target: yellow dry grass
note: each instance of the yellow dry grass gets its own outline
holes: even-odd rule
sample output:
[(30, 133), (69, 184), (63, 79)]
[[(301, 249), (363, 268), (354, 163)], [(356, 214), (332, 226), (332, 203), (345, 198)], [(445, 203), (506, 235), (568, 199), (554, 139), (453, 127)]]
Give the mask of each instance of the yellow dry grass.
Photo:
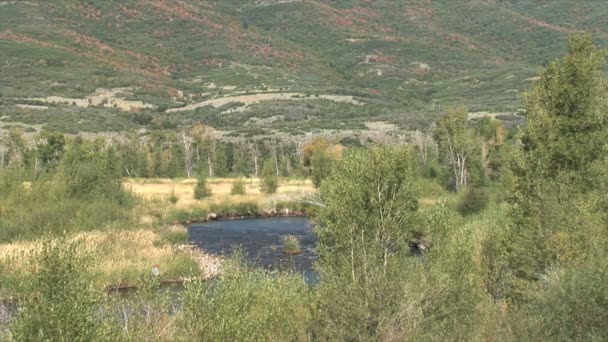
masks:
[(172, 206), (178, 209), (185, 209), (197, 206), (207, 206), (211, 204), (226, 203), (254, 203), (263, 204), (268, 201), (284, 195), (308, 193), (315, 191), (313, 184), (310, 180), (298, 179), (280, 180), (277, 195), (269, 196), (261, 192), (259, 186), (260, 182), (260, 178), (251, 178), (243, 179), (245, 184), (246, 195), (230, 195), (231, 187), (237, 178), (211, 178), (206, 181), (208, 185), (212, 190), (212, 197), (202, 200), (197, 200), (193, 198), (194, 188), (196, 184), (196, 179), (128, 179), (123, 182), (124, 187), (136, 195), (141, 197), (149, 201), (159, 201), (170, 204), (169, 199), (173, 193), (178, 198), (178, 202)]
[[(107, 285), (133, 282), (137, 277), (148, 275), (153, 264), (161, 264), (161, 272), (163, 266), (172, 264), (176, 257), (183, 257), (197, 262), (202, 259), (201, 253), (195, 249), (180, 249), (164, 241), (160, 233), (152, 230), (119, 230), (117, 231), (99, 231), (79, 233), (68, 239), (71, 242), (79, 242), (83, 253), (91, 256), (90, 270), (94, 275), (100, 285)], [(12, 243), (0, 245), (0, 262), (6, 275), (17, 275), (31, 272), (28, 256), (39, 246), (39, 242), (33, 241), (21, 241)], [(176, 225), (163, 228), (167, 231), (186, 234), (186, 227)], [(203, 270), (205, 265), (200, 265)]]

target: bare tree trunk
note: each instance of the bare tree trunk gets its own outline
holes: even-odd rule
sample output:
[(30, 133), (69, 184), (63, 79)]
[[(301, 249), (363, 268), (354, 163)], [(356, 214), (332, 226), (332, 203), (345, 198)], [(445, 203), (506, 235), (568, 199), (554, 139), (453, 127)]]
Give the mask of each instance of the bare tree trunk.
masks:
[(467, 172), (466, 165), (467, 153), (455, 151), (454, 147), (449, 137), (447, 141), (448, 145), (448, 157), (453, 168), (454, 173), (455, 189), (458, 192), (462, 187), (466, 187), (467, 183)]
[[(185, 165), (187, 176), (189, 179), (191, 177), (192, 169), (192, 157), (191, 148), (193, 141), (192, 137), (187, 136), (185, 132), (182, 132), (182, 142), (184, 146), (184, 157)], [(197, 148), (198, 150), (198, 145)]]
[(216, 145), (216, 141), (211, 139), (211, 143), (210, 148), (208, 152), (207, 159), (208, 163), (209, 177), (213, 177), (214, 175), (214, 169), (213, 160), (215, 159)]
[(290, 162), (290, 158), (288, 158), (286, 157), (283, 144), (280, 145), (281, 151), (282, 159), (285, 160), (285, 164), (287, 175), (291, 175)]
[(273, 148), (275, 163), (276, 172), (277, 178), (280, 174), (279, 175), (279, 170), (278, 157), (277, 148), (276, 144), (277, 144), (276, 140), (273, 140)]
[(38, 163), (38, 159), (39, 158), (35, 157), (35, 161), (33, 171), (33, 176), (35, 180), (37, 177), (38, 172), (37, 171)]
[(259, 173), (258, 158), (258, 151), (257, 144), (254, 142), (252, 142), (249, 147), (250, 148), (250, 152), (254, 163), (254, 173), (256, 178), (257, 178)]
[(427, 162), (428, 138), (421, 131), (417, 130), (415, 133), (416, 144), (418, 148), (419, 152), (419, 154), (424, 164), (428, 163)]
[(5, 157), (7, 150), (7, 148), (3, 146), (0, 146), (0, 168), (3, 168), (5, 163)]
[(213, 177), (213, 169), (212, 164), (211, 155), (209, 152), (207, 157), (208, 165), (208, 169), (209, 177)]
[(300, 168), (304, 166), (304, 162), (303, 157), (304, 157), (303, 148), (303, 144), (300, 140), (297, 144), (296, 148), (296, 152), (298, 156), (300, 164)]

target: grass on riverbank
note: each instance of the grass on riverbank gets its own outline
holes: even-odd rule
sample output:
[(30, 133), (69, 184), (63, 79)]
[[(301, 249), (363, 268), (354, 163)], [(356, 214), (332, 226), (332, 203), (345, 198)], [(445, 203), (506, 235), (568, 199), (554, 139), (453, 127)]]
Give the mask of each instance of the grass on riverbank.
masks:
[[(66, 238), (70, 242), (75, 242), (79, 244), (80, 251), (90, 259), (89, 275), (94, 286), (100, 289), (110, 286), (134, 284), (143, 278), (150, 277), (152, 265), (159, 264), (161, 270), (160, 279), (165, 280), (186, 279), (194, 277), (207, 276), (216, 272), (216, 264), (214, 259), (195, 249), (180, 247), (176, 242), (187, 241), (186, 230), (184, 226), (170, 226), (162, 229), (148, 229), (82, 232)], [(31, 263), (31, 256), (40, 245), (40, 240), (34, 241), (21, 241), (0, 245), (0, 267), (3, 276), (1, 278), (3, 292), (0, 297), (6, 298), (16, 294), (11, 292), (20, 284), (27, 282), (37, 265)], [(51, 240), (55, 243), (61, 242), (61, 238)]]
[(285, 208), (292, 210), (301, 210), (304, 205), (300, 203), (293, 203), (294, 200), (312, 194), (315, 190), (310, 180), (302, 179), (284, 179), (280, 183), (276, 194), (268, 195), (261, 192), (259, 186), (260, 180), (255, 178), (246, 179), (243, 181), (246, 191), (246, 195), (231, 195), (231, 187), (238, 178), (210, 178), (206, 181), (212, 192), (212, 196), (201, 200), (195, 200), (193, 195), (196, 179), (126, 179), (123, 183), (124, 187), (134, 195), (141, 199), (136, 209), (140, 216), (141, 223), (159, 225), (200, 220), (204, 220), (210, 212), (222, 217), (241, 216), (255, 216), (262, 211), (270, 211)]
[(123, 184), (125, 188), (134, 194), (148, 201), (160, 201), (170, 205), (170, 196), (176, 196), (177, 200), (173, 207), (180, 209), (189, 208), (195, 206), (207, 205), (228, 202), (233, 203), (254, 202), (259, 204), (263, 204), (276, 198), (283, 198), (287, 196), (310, 193), (315, 191), (314, 187), (311, 181), (307, 179), (285, 179), (280, 181), (278, 190), (276, 194), (269, 196), (260, 191), (260, 178), (254, 178), (242, 179), (246, 190), (246, 195), (231, 195), (231, 189), (233, 184), (239, 178), (208, 178), (207, 182), (212, 191), (212, 196), (203, 200), (195, 200), (193, 194), (196, 183), (196, 179), (192, 178), (188, 179), (143, 179), (131, 178), (125, 180)]
[[(64, 238), (60, 233), (50, 235), (42, 234), (47, 239), (58, 241), (63, 238), (79, 242), (82, 250), (91, 260), (90, 276), (94, 286), (99, 288), (136, 283), (143, 277), (149, 277), (152, 265), (159, 264), (161, 269), (161, 280), (182, 279), (209, 275), (217, 271), (217, 260), (195, 249), (180, 247), (188, 241), (186, 228), (174, 223), (205, 219), (209, 213), (217, 213), (220, 217), (245, 215), (256, 216), (263, 210), (275, 210), (283, 208), (298, 209), (301, 205), (284, 203), (291, 198), (314, 191), (311, 181), (289, 179), (282, 182), (277, 194), (268, 196), (259, 191), (258, 179), (245, 180), (246, 195), (229, 195), (234, 178), (208, 179), (214, 195), (200, 202), (192, 197), (196, 181), (192, 179), (125, 179), (122, 185), (136, 197), (130, 216), (140, 219), (117, 220), (107, 224), (102, 222), (96, 230), (87, 227), (86, 231), (68, 230)], [(36, 265), (31, 264), (31, 255), (40, 244), (40, 235), (29, 235), (0, 245), (0, 276), (1, 299), (13, 296), (18, 285), (27, 281)], [(98, 210), (97, 215), (104, 215), (104, 210)], [(171, 197), (178, 198), (172, 204)], [(97, 203), (88, 203), (91, 207)]]

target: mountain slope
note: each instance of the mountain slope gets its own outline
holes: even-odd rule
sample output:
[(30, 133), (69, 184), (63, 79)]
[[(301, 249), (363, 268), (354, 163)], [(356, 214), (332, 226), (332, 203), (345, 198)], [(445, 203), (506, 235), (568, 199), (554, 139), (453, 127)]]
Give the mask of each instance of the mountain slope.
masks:
[[(25, 122), (65, 130), (118, 130), (113, 124), (94, 125), (102, 115), (125, 129), (149, 124), (156, 115), (169, 126), (201, 120), (222, 128), (251, 128), (259, 118), (267, 118), (263, 126), (295, 131), (335, 127), (339, 123), (355, 129), (366, 121), (388, 121), (410, 127), (425, 123), (447, 105), (466, 104), (474, 110), (512, 111), (518, 108), (520, 93), (530, 85), (540, 67), (564, 52), (566, 36), (571, 33), (589, 31), (604, 46), (608, 40), (608, 4), (604, 1), (527, 1), (471, 0), (467, 1), (313, 0), (220, 1), (166, 0), (96, 1), (0, 1), (0, 72), (2, 76), (0, 116), (4, 122)], [(235, 103), (184, 110), (223, 96), (231, 96)], [(273, 97), (266, 94), (258, 101), (239, 103), (243, 95), (253, 96), (257, 93), (292, 94)], [(314, 95), (353, 96), (352, 103)]]

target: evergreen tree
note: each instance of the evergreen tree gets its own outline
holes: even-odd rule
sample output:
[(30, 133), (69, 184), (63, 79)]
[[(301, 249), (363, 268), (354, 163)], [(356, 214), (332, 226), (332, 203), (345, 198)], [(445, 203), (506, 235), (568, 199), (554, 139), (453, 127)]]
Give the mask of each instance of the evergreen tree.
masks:
[(527, 110), (527, 124), (520, 137), (522, 145), (513, 162), (514, 186), (512, 192), (514, 230), (508, 243), (510, 268), (517, 276), (515, 290), (528, 287), (524, 282), (538, 279), (547, 269), (556, 264), (567, 265), (583, 257), (590, 246), (606, 247), (605, 223), (601, 223), (603, 208), (601, 198), (606, 198), (602, 184), (607, 184), (605, 172), (608, 158), (608, 103), (605, 96), (608, 92), (608, 81), (604, 73), (606, 53), (594, 46), (589, 35), (574, 35), (569, 41), (568, 54), (562, 59), (551, 63), (534, 88), (525, 94), (525, 103)]
[(262, 191), (267, 194), (272, 194), (276, 192), (278, 188), (278, 178), (276, 174), (276, 168), (275, 161), (271, 159), (266, 159), (263, 164), (261, 184), (260, 187)]
[(206, 175), (202, 172), (200, 172), (197, 181), (197, 183), (194, 190), (194, 198), (198, 200), (201, 200), (209, 197), (213, 194), (211, 189), (207, 184), (207, 179)]

